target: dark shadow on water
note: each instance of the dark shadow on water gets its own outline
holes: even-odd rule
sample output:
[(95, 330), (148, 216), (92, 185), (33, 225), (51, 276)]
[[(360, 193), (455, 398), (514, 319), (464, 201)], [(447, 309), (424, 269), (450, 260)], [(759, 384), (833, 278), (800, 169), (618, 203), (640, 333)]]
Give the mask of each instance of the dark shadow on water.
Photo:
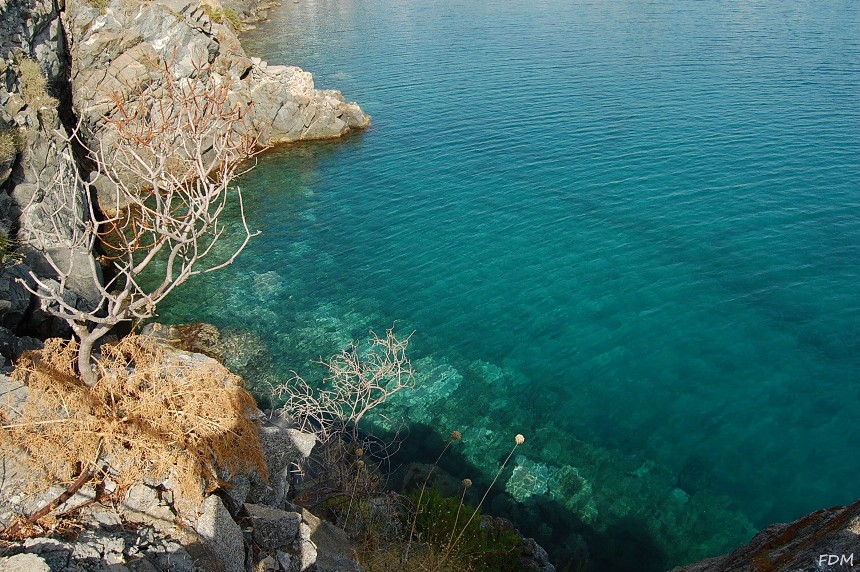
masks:
[[(532, 496), (526, 503), (518, 502), (503, 488), (513, 469), (509, 464), (494, 485), (482, 508), (483, 514), (510, 519), (524, 536), (534, 538), (548, 551), (551, 561), (559, 571), (618, 572), (662, 572), (670, 567), (666, 554), (648, 533), (646, 524), (634, 518), (616, 522), (604, 531), (597, 531), (582, 520), (579, 515), (546, 496)], [(473, 505), (478, 503), (495, 475), (483, 473), (465, 457), (456, 443), (448, 449), (437, 466), (451, 478), (443, 479), (442, 489), (444, 494), (454, 496), (462, 490), (444, 490), (458, 485), (463, 478), (470, 478), (474, 483), (465, 499)], [(432, 464), (447, 443), (438, 430), (423, 424), (410, 424), (408, 437), (392, 460), (392, 467), (404, 467), (412, 463)], [(394, 479), (390, 488), (401, 489), (403, 482)], [(422, 479), (411, 483), (411, 489), (421, 487)], [(589, 557), (585, 560), (582, 548), (583, 540)]]

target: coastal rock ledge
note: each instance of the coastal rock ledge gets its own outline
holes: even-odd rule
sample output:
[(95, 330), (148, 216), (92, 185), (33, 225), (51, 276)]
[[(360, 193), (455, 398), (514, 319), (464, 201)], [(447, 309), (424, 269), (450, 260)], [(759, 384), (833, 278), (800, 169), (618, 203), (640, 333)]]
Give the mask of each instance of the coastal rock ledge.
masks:
[(860, 566), (860, 500), (849, 506), (819, 510), (791, 523), (772, 525), (758, 534), (746, 545), (727, 555), (709, 559), (687, 566), (675, 568), (672, 572), (805, 572), (828, 570), (850, 570)]
[(269, 65), (258, 58), (248, 58), (229, 22), (217, 22), (210, 14), (218, 14), (200, 3), (178, 0), (144, 3), (134, 0), (113, 0), (101, 9), (88, 2), (68, 2), (65, 16), (71, 60), (71, 90), (75, 115), (82, 120), (85, 133), (98, 138), (103, 127), (103, 117), (114, 108), (113, 95), (133, 92), (160, 75), (159, 61), (169, 60), (174, 76), (194, 78), (201, 63), (217, 78), (218, 84), (228, 86), (230, 100), (250, 107), (249, 123), (259, 130), (261, 143), (270, 145), (304, 140), (342, 137), (352, 129), (368, 127), (370, 119), (356, 103), (347, 102), (338, 90), (316, 90), (311, 74), (295, 66)]
[[(89, 170), (93, 165), (79, 160), (83, 153), (68, 142), (72, 130), (87, 147), (111, 158), (117, 137), (109, 122), (118, 105), (132, 105), (144, 94), (151, 109), (171, 109), (171, 101), (165, 87), (199, 79), (204, 89), (214, 85), (220, 98), (226, 93), (225, 107), (242, 109), (248, 133), (261, 146), (315, 139), (337, 138), (370, 124), (370, 117), (355, 103), (347, 102), (339, 91), (316, 89), (311, 74), (296, 67), (269, 65), (260, 59), (247, 56), (220, 0), (0, 0), (0, 253), (4, 258), (0, 271), (0, 365), (39, 344), (35, 338), (68, 337), (72, 334), (64, 320), (52, 317), (19, 281), (33, 272), (44, 280), (55, 280), (55, 272), (47, 260), (46, 251), (56, 260), (67, 260), (72, 270), (67, 285), (72, 306), (93, 306), (102, 297), (89, 275), (93, 253), (70, 238), (56, 239), (45, 245), (35, 238), (57, 231), (48, 213), (57, 213), (62, 196), (56, 190), (57, 171)], [(264, 5), (251, 0), (241, 14), (257, 15)], [(69, 237), (82, 230), (86, 221), (68, 221)], [(103, 202), (100, 206), (107, 213), (112, 204)], [(7, 247), (14, 247), (14, 255), (7, 257)], [(83, 203), (85, 189), (78, 189)]]

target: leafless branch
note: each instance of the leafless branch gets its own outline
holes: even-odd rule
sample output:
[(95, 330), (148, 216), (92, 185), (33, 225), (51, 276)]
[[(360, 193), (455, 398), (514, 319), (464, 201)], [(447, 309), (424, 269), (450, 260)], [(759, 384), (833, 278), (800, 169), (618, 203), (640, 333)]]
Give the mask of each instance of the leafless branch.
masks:
[[(84, 177), (70, 156), (59, 162), (53, 190), (57, 198), (49, 212), (42, 203), (28, 207), (42, 209), (41, 216), (51, 222), (46, 230), (32, 233), (28, 240), (43, 252), (57, 279), (53, 282), (34, 275), (31, 291), (48, 302), (49, 311), (67, 321), (81, 340), (79, 370), (90, 386), (97, 380), (89, 358), (95, 341), (121, 321), (152, 317), (157, 304), (190, 277), (223, 268), (232, 263), (254, 235), (247, 223), (241, 192), (232, 182), (250, 167), (242, 162), (255, 156), (261, 146), (246, 118), (249, 107), (231, 101), (229, 86), (208, 71), (206, 64), (198, 64), (194, 77), (175, 79), (172, 61), (161, 61), (159, 76), (141, 87), (124, 89), (111, 97), (112, 110), (104, 119), (104, 129), (98, 137), (85, 138), (80, 128), (62, 138), (83, 148), (96, 171), (93, 177)], [(87, 252), (104, 251), (103, 261), (111, 266), (108, 280), (103, 280), (101, 267), (91, 258), (86, 269), (74, 268), (76, 259), (58, 260), (51, 247), (80, 248)], [(69, 295), (71, 277), (84, 273), (101, 296), (94, 308), (79, 308)], [(233, 201), (238, 206), (238, 242), (219, 247), (228, 234), (222, 216)]]
[(388, 329), (384, 338), (372, 332), (367, 350), (356, 344), (334, 356), (330, 360), (319, 362), (328, 369), (328, 374), (318, 387), (313, 387), (295, 373), (291, 379), (275, 389), (275, 397), (284, 400), (283, 414), (296, 420), (303, 429), (313, 430), (321, 441), (327, 441), (334, 435), (347, 434), (353, 442), (360, 442), (359, 423), (368, 413), (401, 390), (414, 387), (414, 373), (406, 352), (411, 335), (399, 340), (392, 329)]

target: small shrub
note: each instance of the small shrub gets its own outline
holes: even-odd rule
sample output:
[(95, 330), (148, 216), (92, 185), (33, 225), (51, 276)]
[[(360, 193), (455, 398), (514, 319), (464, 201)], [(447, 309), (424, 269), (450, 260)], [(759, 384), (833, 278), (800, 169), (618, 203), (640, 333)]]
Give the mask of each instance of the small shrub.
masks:
[(236, 11), (230, 8), (225, 8), (223, 14), (224, 19), (237, 31), (242, 30), (242, 22), (240, 17)]
[(19, 131), (11, 127), (6, 129), (0, 129), (0, 163), (5, 163), (14, 159), (17, 154), (22, 150), (23, 141)]
[(0, 234), (0, 267), (15, 264), (22, 261), (23, 257), (20, 253), (14, 251), (16, 244), (15, 240), (10, 239), (1, 233)]
[(214, 7), (208, 4), (202, 4), (201, 8), (213, 22), (220, 24), (228, 23), (235, 31), (241, 31), (243, 28), (242, 22), (240, 17), (236, 11), (230, 8), (226, 8), (222, 10)]
[(94, 7), (98, 9), (100, 14), (105, 14), (108, 6), (111, 0), (89, 0), (89, 3)]
[[(491, 521), (481, 518), (480, 509), (461, 503), (461, 499), (450, 497), (444, 497), (438, 489), (432, 488), (427, 490), (419, 505), (417, 495), (412, 496), (417, 510), (416, 531), (421, 542), (440, 548), (453, 561), (468, 562), (473, 570), (484, 572), (515, 572), (520, 570), (519, 557), (522, 539), (516, 532), (500, 528)], [(474, 513), (477, 518), (468, 518)]]
[(21, 85), (21, 94), (25, 102), (29, 105), (34, 105), (57, 106), (57, 100), (47, 94), (47, 80), (39, 64), (35, 61), (29, 58), (22, 58), (18, 63), (18, 75)]

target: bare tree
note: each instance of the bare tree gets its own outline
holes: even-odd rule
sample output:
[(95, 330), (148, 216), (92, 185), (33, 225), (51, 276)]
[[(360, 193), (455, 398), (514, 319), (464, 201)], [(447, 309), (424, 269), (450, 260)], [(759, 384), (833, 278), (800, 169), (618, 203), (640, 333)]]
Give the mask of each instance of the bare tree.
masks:
[[(51, 229), (32, 233), (28, 240), (43, 252), (57, 279), (48, 281), (32, 273), (31, 291), (44, 300), (50, 313), (67, 321), (80, 341), (77, 367), (86, 384), (92, 386), (99, 378), (90, 360), (94, 344), (119, 322), (153, 317), (156, 305), (191, 276), (220, 269), (232, 263), (253, 235), (246, 221), (241, 191), (231, 182), (250, 167), (242, 163), (260, 150), (255, 130), (246, 120), (248, 107), (230, 100), (230, 86), (200, 63), (192, 77), (176, 79), (171, 61), (158, 62), (157, 72), (139, 86), (126, 86), (102, 104), (109, 108), (96, 143), (86, 145), (78, 129), (64, 140), (81, 146), (94, 168), (90, 177), (83, 176), (76, 161), (59, 161), (53, 192), (60, 198), (54, 211), (41, 213), (41, 218), (49, 220)], [(70, 276), (88, 275), (101, 297), (91, 308), (70, 302)], [(75, 260), (52, 255), (57, 244), (102, 253), (108, 279), (104, 279), (101, 264), (90, 256), (87, 269), (74, 268)], [(240, 231), (224, 245), (226, 226), (221, 218), (232, 201), (236, 201)], [(44, 202), (27, 208), (46, 208)]]
[[(392, 329), (388, 329), (384, 338), (371, 331), (367, 345), (355, 343), (320, 364), (326, 368), (328, 374), (318, 383), (312, 385), (295, 373), (292, 378), (272, 388), (273, 401), (283, 401), (279, 414), (295, 422), (301, 430), (313, 432), (320, 446), (314, 448), (314, 454), (304, 462), (302, 469), (313, 475), (313, 486), (296, 488), (299, 494), (296, 498), (307, 505), (316, 506), (324, 501), (339, 516), (338, 524), (348, 530), (352, 507), (362, 499), (377, 498), (383, 493), (385, 473), (390, 471), (389, 463), (402, 441), (401, 427), (395, 427), (394, 434), (381, 439), (368, 432), (362, 433), (359, 426), (362, 419), (396, 393), (414, 387), (415, 381), (413, 368), (406, 354), (410, 336), (398, 338)], [(379, 471), (384, 464), (387, 470)]]
[(297, 375), (274, 389), (274, 396), (285, 400), (281, 413), (296, 420), (303, 429), (313, 431), (321, 441), (326, 442), (332, 438), (347, 435), (353, 443), (360, 443), (359, 423), (369, 412), (383, 403), (394, 394), (404, 389), (414, 388), (414, 374), (410, 360), (405, 356), (410, 338), (398, 339), (393, 330), (388, 328), (385, 337), (380, 337), (372, 331), (367, 350), (356, 343), (322, 363), (329, 373), (316, 388)]

